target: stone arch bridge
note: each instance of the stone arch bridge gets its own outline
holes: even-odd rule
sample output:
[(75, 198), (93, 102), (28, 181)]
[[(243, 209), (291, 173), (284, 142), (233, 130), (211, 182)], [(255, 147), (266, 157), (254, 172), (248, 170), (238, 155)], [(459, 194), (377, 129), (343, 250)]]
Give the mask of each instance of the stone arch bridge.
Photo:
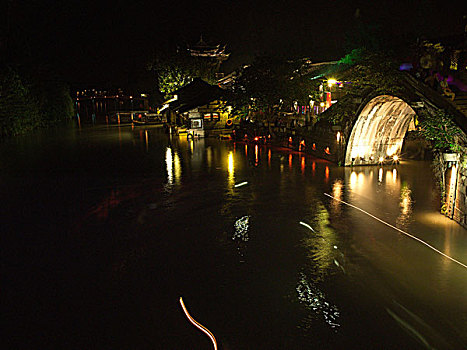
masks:
[(345, 166), (358, 165), (376, 165), (400, 155), (404, 139), (408, 130), (414, 122), (414, 117), (422, 112), (433, 114), (443, 109), (454, 116), (454, 121), (466, 135), (467, 133), (467, 116), (453, 104), (445, 98), (408, 74), (404, 74), (402, 81), (403, 85), (402, 91), (399, 95), (369, 93), (365, 98), (356, 98), (344, 99), (326, 111), (325, 114), (339, 113), (339, 108), (335, 108), (341, 103), (349, 104), (354, 113), (345, 126), (332, 126), (326, 121), (319, 122), (310, 130), (300, 135), (305, 139), (307, 146), (307, 152)]
[[(306, 151), (318, 157), (327, 159), (344, 166), (375, 165), (394, 162), (394, 156), (400, 156), (405, 136), (410, 127), (414, 122), (414, 117), (429, 113), (434, 115), (439, 111), (445, 111), (454, 117), (454, 121), (467, 136), (467, 114), (444, 97), (406, 73), (402, 80), (403, 87), (399, 95), (369, 93), (365, 98), (344, 98), (335, 105), (327, 110), (328, 117), (317, 123), (311, 129), (296, 136), (306, 141)], [(450, 158), (444, 158), (451, 165), (444, 169), (443, 184), (445, 192), (444, 205), (446, 209), (444, 214), (467, 228), (467, 155), (457, 155), (449, 154)], [(352, 111), (351, 116), (344, 126), (333, 126), (325, 119), (332, 120), (330, 113), (340, 113), (339, 103), (347, 103)]]

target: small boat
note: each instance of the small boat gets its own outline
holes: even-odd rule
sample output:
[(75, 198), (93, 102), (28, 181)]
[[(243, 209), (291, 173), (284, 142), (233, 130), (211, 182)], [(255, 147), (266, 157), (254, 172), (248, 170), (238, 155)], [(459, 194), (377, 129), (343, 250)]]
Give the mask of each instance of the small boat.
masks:
[(166, 122), (166, 117), (163, 115), (155, 113), (138, 113), (133, 116), (133, 120), (132, 121), (134, 125), (158, 125), (163, 126)]

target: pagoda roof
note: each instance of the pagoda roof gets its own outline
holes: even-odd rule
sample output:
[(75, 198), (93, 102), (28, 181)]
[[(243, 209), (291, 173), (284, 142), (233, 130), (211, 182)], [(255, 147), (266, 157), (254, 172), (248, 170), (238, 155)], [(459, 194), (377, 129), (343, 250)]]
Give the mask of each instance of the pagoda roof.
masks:
[(170, 103), (170, 108), (179, 113), (184, 113), (197, 107), (206, 105), (213, 101), (217, 100), (227, 93), (217, 86), (211, 85), (199, 78), (195, 78), (192, 82), (174, 92), (174, 95), (177, 95), (177, 100)]
[(193, 45), (187, 45), (188, 50), (192, 56), (211, 57), (224, 58), (228, 58), (230, 54), (225, 52), (226, 45), (222, 46), (220, 44), (214, 45), (210, 45), (205, 42), (201, 36), (197, 44)]

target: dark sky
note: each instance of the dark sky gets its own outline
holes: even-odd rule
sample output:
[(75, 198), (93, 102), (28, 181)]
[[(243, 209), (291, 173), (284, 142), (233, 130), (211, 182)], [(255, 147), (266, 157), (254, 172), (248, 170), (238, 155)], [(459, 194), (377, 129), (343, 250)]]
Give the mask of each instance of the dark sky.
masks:
[(467, 14), (464, 7), (454, 6), (454, 2), (450, 1), (343, 0), (311, 1), (245, 1), (241, 0), (195, 1), (139, 1), (41, 0), (19, 1), (9, 0), (10, 38), (20, 38), (29, 55), (40, 61), (56, 67), (68, 82), (102, 84), (109, 81), (116, 83), (131, 79), (132, 74), (143, 67), (147, 59), (155, 52), (174, 49), (178, 45), (183, 47), (188, 43), (197, 43), (201, 34), (206, 42), (227, 44), (227, 49), (232, 55), (226, 68), (230, 69), (260, 53), (270, 53), (292, 56), (310, 56), (314, 61), (339, 58), (346, 52), (345, 35), (355, 30), (357, 22), (376, 24), (385, 35), (394, 40), (405, 40), (422, 35), (430, 37), (463, 32), (463, 14)]

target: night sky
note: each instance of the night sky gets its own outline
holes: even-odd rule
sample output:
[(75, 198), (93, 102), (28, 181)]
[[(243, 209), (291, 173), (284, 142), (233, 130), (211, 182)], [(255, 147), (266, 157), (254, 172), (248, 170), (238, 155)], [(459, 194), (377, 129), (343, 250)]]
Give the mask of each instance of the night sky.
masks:
[(208, 1), (92, 1), (88, 0), (36, 1), (12, 1), (7, 12), (9, 23), (9, 40), (21, 41), (20, 46), (32, 59), (52, 65), (71, 84), (124, 84), (136, 72), (144, 69), (145, 63), (154, 53), (175, 50), (176, 46), (185, 47), (187, 43), (196, 43), (202, 34), (205, 42), (227, 44), (227, 51), (232, 54), (223, 69), (228, 71), (260, 54), (271, 54), (294, 57), (310, 57), (315, 61), (340, 58), (347, 51), (346, 37), (361, 23), (376, 25), (384, 35), (393, 40), (408, 41), (420, 36), (435, 37), (463, 32), (465, 7), (455, 7), (453, 1), (361, 1), (338, 0), (318, 1), (232, 1), (228, 0)]

